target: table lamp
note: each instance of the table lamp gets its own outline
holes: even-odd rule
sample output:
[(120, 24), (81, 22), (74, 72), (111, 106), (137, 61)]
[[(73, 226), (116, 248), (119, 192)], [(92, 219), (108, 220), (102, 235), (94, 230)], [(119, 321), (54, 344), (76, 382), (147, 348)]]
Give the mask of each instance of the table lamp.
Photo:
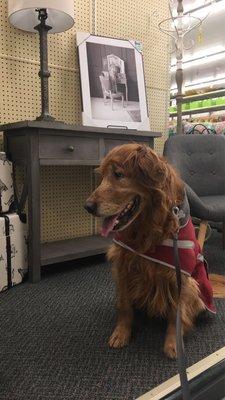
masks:
[(48, 69), (48, 59), (47, 38), (48, 32), (53, 33), (57, 33), (65, 31), (71, 28), (74, 23), (74, 0), (8, 0), (8, 16), (10, 24), (17, 28), (31, 32), (38, 32), (40, 41), (40, 67), (39, 76), (41, 80), (41, 93), (42, 113), (36, 120), (53, 121), (56, 119), (49, 114), (49, 97), (48, 78), (50, 77), (50, 73)]

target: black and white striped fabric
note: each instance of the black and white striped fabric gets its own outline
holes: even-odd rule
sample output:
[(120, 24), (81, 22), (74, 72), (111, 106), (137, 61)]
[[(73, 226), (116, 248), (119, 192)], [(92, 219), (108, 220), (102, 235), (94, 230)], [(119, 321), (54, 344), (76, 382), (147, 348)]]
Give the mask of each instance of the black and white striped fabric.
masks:
[(22, 282), (23, 278), (27, 271), (28, 266), (27, 257), (27, 225), (25, 221), (25, 215), (20, 216), (15, 213), (7, 214), (0, 216), (0, 292), (5, 290), (9, 288)]
[(13, 178), (12, 164), (8, 159), (7, 161), (6, 155), (4, 152), (0, 152), (0, 213), (5, 213), (9, 211), (13, 205), (14, 201), (14, 197)]

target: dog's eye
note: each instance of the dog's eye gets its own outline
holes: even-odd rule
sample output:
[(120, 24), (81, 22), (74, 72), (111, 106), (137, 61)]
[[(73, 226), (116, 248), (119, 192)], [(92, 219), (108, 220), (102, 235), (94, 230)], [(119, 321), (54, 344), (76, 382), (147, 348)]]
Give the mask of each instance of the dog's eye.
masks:
[(124, 178), (124, 174), (122, 172), (118, 171), (114, 171), (114, 175), (117, 179), (121, 179)]

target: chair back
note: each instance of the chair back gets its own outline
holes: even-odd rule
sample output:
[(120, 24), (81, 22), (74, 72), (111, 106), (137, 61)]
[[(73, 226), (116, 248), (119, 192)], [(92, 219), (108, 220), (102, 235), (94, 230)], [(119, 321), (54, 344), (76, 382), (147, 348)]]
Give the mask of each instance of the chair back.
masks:
[(99, 76), (99, 77), (103, 93), (105, 92), (109, 92), (111, 89), (111, 83), (109, 79), (110, 78), (102, 75)]
[(225, 194), (225, 135), (201, 135), (197, 134), (187, 135), (182, 134), (170, 137), (165, 143), (164, 150), (164, 155), (168, 160), (179, 172), (183, 180), (195, 191), (198, 196), (223, 195)]

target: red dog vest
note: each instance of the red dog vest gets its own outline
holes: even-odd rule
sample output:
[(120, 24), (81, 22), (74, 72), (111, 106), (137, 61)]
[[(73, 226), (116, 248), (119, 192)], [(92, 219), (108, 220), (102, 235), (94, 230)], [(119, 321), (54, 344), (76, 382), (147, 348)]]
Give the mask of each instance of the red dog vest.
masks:
[[(207, 265), (201, 252), (200, 246), (196, 238), (194, 227), (191, 218), (189, 218), (186, 224), (180, 228), (178, 236), (178, 247), (180, 266), (181, 272), (195, 279), (198, 284), (200, 291), (200, 295), (207, 309), (213, 313), (216, 312), (213, 300), (213, 293), (211, 284), (208, 277), (207, 269)], [(122, 241), (122, 236), (119, 232), (115, 234), (114, 241), (117, 244), (128, 250), (136, 253), (142, 257), (159, 263), (167, 267), (175, 269), (174, 258), (173, 240), (169, 239), (165, 240), (161, 245), (157, 245), (154, 252), (150, 250), (143, 254), (138, 252)]]

